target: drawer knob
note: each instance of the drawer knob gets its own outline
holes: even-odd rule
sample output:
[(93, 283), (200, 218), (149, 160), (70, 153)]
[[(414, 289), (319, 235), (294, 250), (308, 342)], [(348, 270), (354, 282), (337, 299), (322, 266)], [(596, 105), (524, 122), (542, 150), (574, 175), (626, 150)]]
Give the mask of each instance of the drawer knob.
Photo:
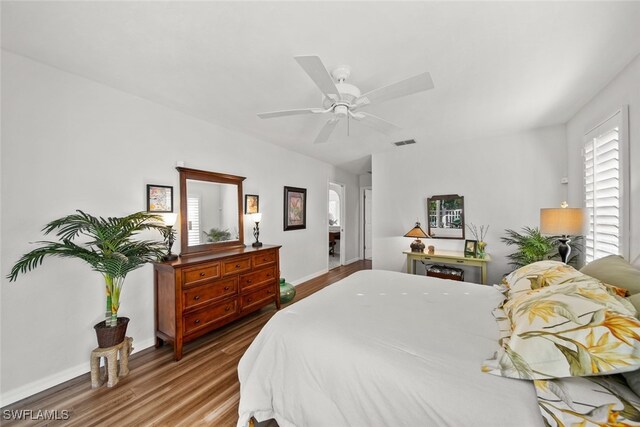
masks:
[(227, 312), (230, 310), (230, 306), (226, 306), (225, 309), (226, 313)]
[(240, 264), (236, 264), (235, 267), (237, 269), (238, 269), (242, 266)]
[(273, 293), (273, 291), (271, 290), (267, 290), (268, 295), (269, 294)]
[(229, 286), (225, 286), (224, 289), (226, 291), (227, 291), (231, 288)]
[(253, 300), (252, 296), (251, 298), (250, 296), (248, 299), (248, 302), (252, 302)]
[(205, 272), (201, 272), (200, 275), (202, 277), (204, 277), (206, 273)]
[(198, 319), (194, 320), (195, 325), (196, 324), (199, 324), (201, 322), (199, 321), (201, 320)]
[(264, 259), (263, 257), (263, 261), (265, 262), (269, 261), (269, 259), (265, 257)]
[(197, 296), (194, 296), (194, 300), (200, 300), (200, 296), (199, 295), (195, 295)]
[(271, 273), (267, 273), (266, 276), (267, 277), (271, 277)]
[(247, 279), (246, 282), (250, 284), (251, 282), (252, 284), (252, 280), (251, 279)]

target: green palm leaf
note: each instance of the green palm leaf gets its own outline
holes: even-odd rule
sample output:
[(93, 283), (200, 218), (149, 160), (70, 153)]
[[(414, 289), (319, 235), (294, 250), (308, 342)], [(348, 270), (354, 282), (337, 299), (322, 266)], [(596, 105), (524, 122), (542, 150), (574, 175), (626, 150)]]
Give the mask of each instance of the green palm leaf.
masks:
[[(105, 278), (109, 298), (107, 303), (113, 320), (119, 306), (119, 297), (123, 281), (127, 274), (147, 263), (161, 258), (166, 250), (165, 242), (149, 240), (133, 240), (135, 236), (144, 230), (159, 230), (164, 237), (167, 233), (160, 216), (139, 212), (122, 217), (96, 217), (79, 210), (75, 213), (50, 222), (42, 230), (44, 234), (55, 234), (59, 241), (38, 241), (41, 246), (23, 255), (12, 268), (7, 276), (10, 281), (15, 281), (19, 274), (24, 274), (42, 264), (45, 258), (50, 257), (76, 258), (84, 261), (90, 265), (91, 269), (102, 274)], [(75, 244), (73, 240), (82, 236), (86, 240), (81, 244)]]

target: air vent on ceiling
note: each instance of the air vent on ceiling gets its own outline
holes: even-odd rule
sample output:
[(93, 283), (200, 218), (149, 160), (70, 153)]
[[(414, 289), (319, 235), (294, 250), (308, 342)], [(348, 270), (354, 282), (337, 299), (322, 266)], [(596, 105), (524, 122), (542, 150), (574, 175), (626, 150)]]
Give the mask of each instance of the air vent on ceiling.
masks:
[(407, 145), (414, 144), (417, 142), (413, 139), (408, 139), (410, 140), (405, 140), (391, 143), (396, 146), (402, 146)]

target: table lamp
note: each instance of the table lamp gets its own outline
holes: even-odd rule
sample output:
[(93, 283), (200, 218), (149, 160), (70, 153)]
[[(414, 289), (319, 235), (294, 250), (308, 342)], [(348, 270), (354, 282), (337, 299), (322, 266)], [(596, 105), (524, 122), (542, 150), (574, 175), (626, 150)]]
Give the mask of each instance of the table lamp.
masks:
[(560, 208), (544, 208), (540, 209), (540, 230), (541, 234), (554, 235), (561, 235), (560, 242), (558, 249), (562, 262), (567, 263), (571, 251), (569, 235), (582, 235), (585, 223), (585, 213), (583, 208), (569, 208), (567, 203), (563, 202)]
[(162, 217), (166, 230), (163, 234), (167, 242), (167, 254), (163, 258), (164, 261), (170, 261), (174, 260), (179, 257), (171, 252), (175, 237), (175, 230), (172, 229), (175, 224), (177, 219), (177, 213), (163, 213)]
[(421, 227), (419, 222), (416, 222), (415, 226), (410, 230), (403, 236), (413, 238), (417, 239), (413, 241), (410, 246), (412, 252), (423, 252), (425, 248), (425, 244), (421, 242), (420, 238), (429, 238), (429, 235), (425, 233)]
[(256, 240), (252, 245), (252, 247), (260, 247), (264, 245), (259, 241), (259, 223), (261, 220), (262, 213), (254, 213), (249, 215), (251, 220), (255, 223), (255, 225), (253, 229), (253, 234)]

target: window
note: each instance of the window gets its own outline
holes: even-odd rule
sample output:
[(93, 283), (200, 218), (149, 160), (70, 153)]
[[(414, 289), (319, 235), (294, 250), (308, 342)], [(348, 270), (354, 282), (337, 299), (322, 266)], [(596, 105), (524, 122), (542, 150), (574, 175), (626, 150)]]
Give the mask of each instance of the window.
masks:
[(200, 245), (200, 196), (193, 196), (189, 195), (187, 199), (187, 209), (188, 215), (187, 219), (188, 223), (187, 225), (188, 233), (188, 245), (191, 246)]
[(586, 234), (586, 262), (609, 255), (626, 255), (628, 247), (628, 206), (627, 177), (629, 164), (626, 125), (627, 121), (626, 108), (620, 110), (585, 135), (584, 156), (584, 183), (585, 205), (588, 215), (588, 230)]

